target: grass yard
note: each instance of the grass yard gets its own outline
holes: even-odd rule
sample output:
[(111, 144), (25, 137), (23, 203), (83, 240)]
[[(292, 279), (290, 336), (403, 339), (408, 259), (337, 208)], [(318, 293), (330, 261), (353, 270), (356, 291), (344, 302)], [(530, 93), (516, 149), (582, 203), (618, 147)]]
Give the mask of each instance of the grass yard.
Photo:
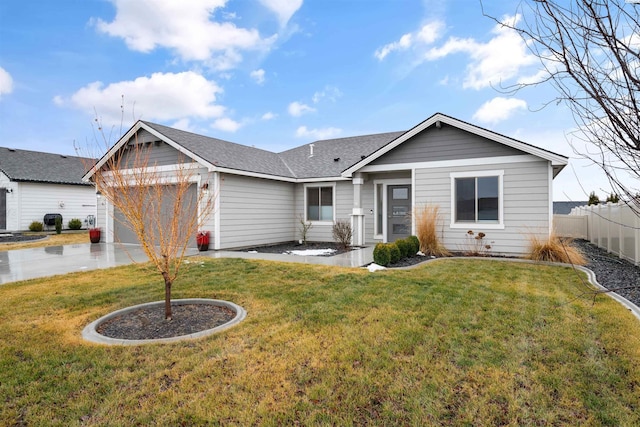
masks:
[(245, 260), (191, 259), (174, 289), (174, 298), (203, 297), (233, 301), (248, 310), (247, 320), (228, 331), (198, 341), (131, 347), (109, 347), (84, 343), (79, 336), (84, 325), (113, 310), (162, 298), (163, 287), (159, 275), (135, 265), (0, 286), (0, 425), (290, 425), (298, 423), (302, 425), (640, 425), (640, 322), (610, 298), (600, 295), (595, 305), (579, 297), (579, 281), (572, 269), (483, 260), (446, 259), (411, 270), (370, 273), (363, 270)]
[(40, 234), (43, 236), (48, 236), (48, 238), (40, 240), (0, 244), (0, 251), (6, 251), (18, 249), (26, 249), (40, 247), (45, 247), (85, 243), (90, 243), (88, 230), (83, 230), (85, 231), (64, 232), (60, 234), (44, 233), (24, 233), (27, 234)]

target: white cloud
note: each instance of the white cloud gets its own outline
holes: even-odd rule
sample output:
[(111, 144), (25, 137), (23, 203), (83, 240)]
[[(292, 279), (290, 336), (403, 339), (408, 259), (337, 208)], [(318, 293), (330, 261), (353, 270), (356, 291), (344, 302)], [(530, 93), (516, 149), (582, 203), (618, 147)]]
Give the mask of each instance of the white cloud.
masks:
[(250, 73), (250, 76), (257, 84), (262, 85), (265, 81), (265, 71), (262, 69), (257, 69), (259, 70), (255, 70)]
[(216, 104), (216, 95), (223, 91), (217, 84), (192, 71), (174, 74), (170, 73), (155, 73), (148, 77), (140, 77), (134, 80), (112, 83), (106, 86), (101, 82), (93, 82), (77, 91), (68, 99), (57, 97), (58, 100), (92, 114), (95, 110), (102, 119), (105, 124), (115, 124), (121, 121), (121, 113), (122, 95), (125, 102), (124, 109), (125, 119), (131, 117), (163, 121), (184, 119), (190, 117), (195, 117), (204, 119), (219, 118), (224, 114), (225, 107)]
[(494, 124), (507, 119), (514, 115), (517, 110), (523, 109), (527, 109), (527, 104), (524, 100), (513, 98), (496, 97), (491, 100), (484, 103), (476, 112), (473, 116), (473, 119), (485, 123), (490, 123)]
[(341, 129), (332, 127), (317, 129), (309, 129), (305, 126), (300, 126), (296, 131), (295, 136), (301, 138), (311, 138), (319, 140), (333, 138), (339, 135), (342, 131)]
[(11, 76), (4, 68), (0, 67), (0, 99), (3, 95), (10, 94), (13, 90), (13, 80)]
[(158, 47), (163, 47), (174, 51), (176, 55), (185, 60), (206, 61), (213, 69), (224, 70), (232, 68), (240, 62), (242, 57), (239, 51), (243, 50), (267, 48), (276, 38), (263, 39), (256, 29), (240, 28), (230, 22), (216, 22), (211, 20), (215, 11), (225, 6), (227, 0), (191, 0), (186, 3), (169, 0), (110, 0), (116, 8), (116, 16), (112, 22), (106, 22), (100, 19), (94, 20), (96, 27), (99, 31), (114, 37), (121, 37), (130, 49), (142, 52), (149, 52)]
[[(492, 30), (493, 37), (487, 43), (482, 43), (470, 38), (463, 38), (451, 37), (441, 46), (429, 49), (425, 55), (425, 59), (432, 61), (437, 60), (456, 53), (464, 53), (470, 56), (471, 61), (466, 70), (466, 75), (463, 82), (463, 88), (480, 89), (492, 85), (497, 85), (518, 75), (523, 68), (539, 62), (538, 58), (529, 52), (525, 43), (517, 32), (513, 30), (498, 24)], [(516, 23), (522, 18), (518, 15), (505, 17), (505, 21)]]
[(191, 122), (188, 118), (182, 118), (177, 121), (171, 125), (171, 127), (185, 131), (190, 132), (195, 132), (195, 129), (192, 127)]
[(275, 119), (277, 116), (278, 115), (272, 112), (265, 112), (267, 113), (263, 114), (261, 118), (268, 121), (269, 120)]
[(286, 26), (288, 22), (293, 15), (302, 5), (303, 0), (259, 0), (262, 4), (277, 15), (281, 26), (282, 27)]
[(224, 118), (216, 119), (212, 125), (213, 128), (219, 130), (227, 132), (234, 132), (238, 130), (242, 125), (242, 124), (231, 119), (226, 117)]
[(374, 56), (381, 61), (389, 54), (394, 51), (408, 50), (414, 46), (428, 45), (433, 43), (441, 36), (445, 26), (442, 21), (433, 21), (428, 23), (415, 32), (404, 34), (398, 41), (389, 43), (380, 48), (375, 51)]
[(308, 113), (316, 111), (315, 108), (311, 107), (307, 105), (296, 101), (289, 104), (288, 109), (288, 111), (291, 116), (298, 117), (306, 113)]
[(313, 103), (315, 104), (319, 103), (322, 99), (327, 99), (334, 102), (342, 96), (342, 92), (338, 88), (333, 86), (328, 85), (321, 91), (315, 92), (312, 98)]

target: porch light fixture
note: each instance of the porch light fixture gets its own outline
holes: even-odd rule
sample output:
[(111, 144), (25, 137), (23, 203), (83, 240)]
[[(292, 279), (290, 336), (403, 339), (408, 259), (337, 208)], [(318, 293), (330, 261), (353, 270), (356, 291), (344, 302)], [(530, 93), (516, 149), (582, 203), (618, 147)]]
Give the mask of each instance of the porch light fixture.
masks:
[(7, 194), (11, 194), (13, 191), (13, 189), (11, 188), (6, 188), (5, 190)]

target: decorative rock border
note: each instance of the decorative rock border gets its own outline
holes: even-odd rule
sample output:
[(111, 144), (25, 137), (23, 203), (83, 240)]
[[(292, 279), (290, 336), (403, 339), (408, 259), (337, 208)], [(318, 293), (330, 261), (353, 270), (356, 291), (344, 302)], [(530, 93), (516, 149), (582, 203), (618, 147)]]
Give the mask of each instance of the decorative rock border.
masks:
[(82, 339), (95, 343), (110, 345), (137, 345), (157, 343), (167, 343), (200, 338), (220, 332), (238, 324), (246, 317), (247, 313), (243, 308), (231, 302), (221, 300), (192, 298), (194, 299), (180, 299), (171, 301), (172, 305), (182, 305), (195, 304), (212, 305), (225, 307), (235, 311), (236, 316), (228, 322), (214, 328), (186, 335), (166, 338), (137, 340), (133, 340), (113, 338), (102, 335), (96, 331), (97, 327), (102, 323), (112, 318), (141, 308), (157, 306), (157, 305), (164, 306), (165, 301), (157, 301), (124, 308), (108, 314), (96, 320), (85, 327), (82, 332)]

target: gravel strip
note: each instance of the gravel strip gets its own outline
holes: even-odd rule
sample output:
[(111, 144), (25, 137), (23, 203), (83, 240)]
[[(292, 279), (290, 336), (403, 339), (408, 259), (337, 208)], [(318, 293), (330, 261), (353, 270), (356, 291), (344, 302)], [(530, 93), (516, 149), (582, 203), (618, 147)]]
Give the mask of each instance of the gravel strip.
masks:
[(587, 241), (583, 240), (575, 240), (574, 243), (582, 252), (588, 260), (589, 264), (585, 266), (594, 272), (599, 283), (604, 287), (622, 296), (640, 308), (640, 268), (628, 261), (619, 258), (613, 254), (608, 253)]

